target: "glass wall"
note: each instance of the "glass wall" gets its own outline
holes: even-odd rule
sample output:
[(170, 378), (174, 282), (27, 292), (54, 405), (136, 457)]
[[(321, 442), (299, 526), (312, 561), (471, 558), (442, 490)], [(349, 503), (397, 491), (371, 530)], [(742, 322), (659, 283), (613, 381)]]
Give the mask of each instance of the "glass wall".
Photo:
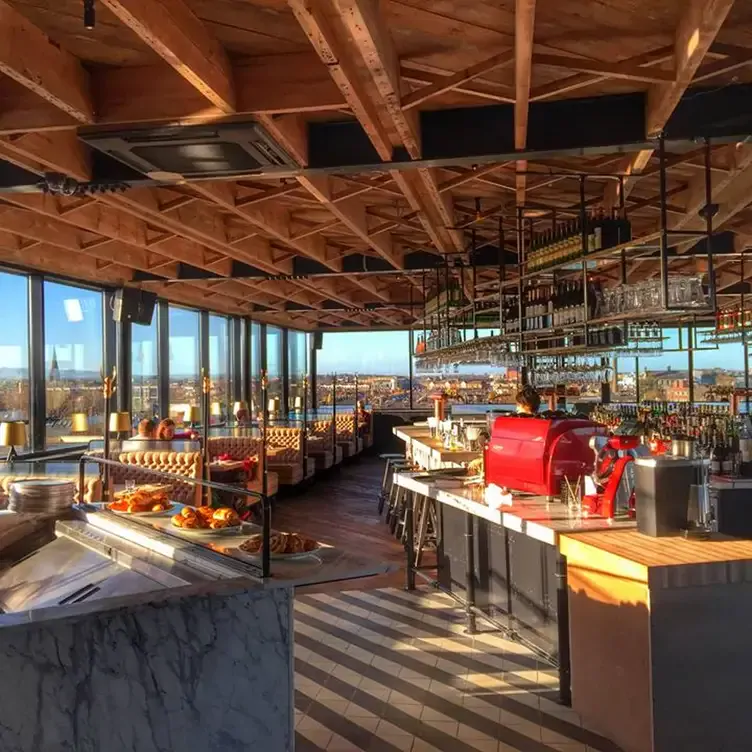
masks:
[(251, 322), (251, 329), (251, 414), (256, 417), (262, 409), (261, 400), (261, 371), (263, 367), (262, 358), (262, 326), (256, 322)]
[(201, 397), (199, 354), (199, 312), (170, 305), (169, 310), (169, 414), (180, 422), (189, 419), (189, 407), (200, 407)]
[(55, 282), (44, 281), (45, 339), (46, 408), (47, 414), (46, 437), (47, 445), (59, 443), (61, 436), (71, 435), (71, 417), (73, 413), (84, 413), (88, 416), (89, 434), (102, 435), (104, 429), (103, 412), (104, 400), (102, 392), (103, 364), (103, 310), (102, 293)]
[[(714, 330), (698, 328), (695, 335), (693, 357), (694, 401), (715, 403), (720, 402), (728, 402), (734, 390), (744, 388), (745, 380), (744, 348), (741, 343), (710, 344), (705, 340)], [(745, 406), (745, 400), (740, 403)]]
[(132, 342), (131, 349), (132, 367), (131, 390), (131, 406), (133, 419), (136, 423), (144, 418), (156, 418), (161, 415), (159, 399), (158, 347), (157, 338), (157, 313), (156, 308), (150, 325), (132, 324)]
[(28, 420), (30, 392), (29, 388), (28, 313), (28, 281), (26, 277), (14, 274), (0, 273), (0, 298), (3, 302), (3, 326), (0, 332), (0, 418), (4, 421)]
[(266, 350), (268, 385), (268, 397), (270, 409), (273, 399), (275, 407), (273, 412), (278, 413), (282, 412), (283, 380), (283, 357), (282, 348), (283, 344), (282, 329), (267, 324), (266, 331)]
[[(462, 365), (440, 369), (434, 368), (420, 369), (413, 354), (413, 408), (425, 408), (431, 406), (430, 394), (440, 390), (447, 394), (449, 402), (453, 404), (455, 414), (462, 411), (462, 406), (467, 405), (469, 410), (480, 410), (482, 405), (509, 406), (513, 404), (515, 395), (519, 388), (519, 369), (484, 365)], [(499, 331), (480, 329), (478, 333), (479, 338), (492, 336)], [(464, 342), (474, 339), (472, 330), (465, 330)], [(413, 351), (423, 332), (415, 331)]]
[(405, 408), (409, 406), (409, 391), (410, 351), (408, 331), (364, 331), (360, 332), (328, 332), (323, 335), (323, 348), (317, 352), (317, 395), (319, 410), (326, 411), (332, 405), (332, 373), (337, 374), (337, 404), (345, 408), (354, 406), (355, 374), (358, 378), (358, 393), (367, 405), (378, 408), (399, 407)]
[(230, 396), (229, 367), (229, 329), (227, 317), (213, 314), (209, 316), (209, 372), (212, 384), (211, 403), (212, 414), (211, 418), (213, 422), (226, 421), (230, 408), (229, 402)]
[(687, 402), (689, 398), (689, 369), (687, 330), (676, 328), (663, 328), (663, 353), (650, 357), (640, 357), (638, 361), (639, 369), (639, 391), (641, 401)]
[[(292, 412), (301, 410), (305, 402), (304, 397), (304, 387), (307, 368), (307, 333), (290, 330), (288, 336), (289, 400), (288, 411)], [(310, 400), (308, 404), (310, 410)]]

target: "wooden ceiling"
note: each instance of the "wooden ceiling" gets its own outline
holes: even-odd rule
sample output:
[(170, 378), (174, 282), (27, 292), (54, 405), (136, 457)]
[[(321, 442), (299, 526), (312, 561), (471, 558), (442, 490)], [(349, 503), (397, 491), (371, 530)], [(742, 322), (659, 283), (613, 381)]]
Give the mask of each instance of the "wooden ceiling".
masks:
[[(92, 177), (92, 154), (77, 134), (81, 127), (147, 123), (195, 124), (231, 119), (259, 121), (302, 167), (308, 166), (308, 125), (325, 121), (358, 121), (378, 157), (388, 163), (397, 146), (414, 160), (422, 158), (419, 112), (460, 107), (514, 106), (514, 148), (526, 149), (530, 103), (646, 91), (646, 132), (661, 132), (690, 85), (722, 89), (752, 81), (752, 3), (742, 0), (343, 0), (96, 0), (95, 28), (83, 28), (83, 0), (0, 0), (0, 158), (35, 174), (57, 170), (83, 181)], [(649, 150), (509, 161), (470, 167), (464, 164), (361, 171), (306, 171), (284, 180), (269, 176), (134, 187), (122, 194), (69, 198), (18, 191), (0, 192), (0, 262), (110, 284), (134, 284), (134, 272), (155, 273), (176, 281), (139, 283), (174, 301), (304, 329), (355, 325), (401, 327), (414, 319), (405, 302), (422, 299), (421, 275), (407, 274), (293, 277), (294, 257), (313, 259), (335, 274), (342, 271), (344, 257), (355, 252), (384, 259), (400, 270), (408, 253), (423, 249), (438, 255), (465, 253), (472, 228), (478, 241), (496, 244), (499, 216), (513, 224), (517, 206), (573, 207), (580, 200), (578, 172), (627, 174), (624, 193), (636, 236), (655, 231), (659, 220), (659, 178), (655, 151)], [(752, 242), (752, 145), (726, 142), (712, 148), (714, 199), (720, 206), (715, 225), (734, 232), (737, 252)], [(705, 181), (702, 148), (687, 145), (668, 154), (669, 223), (673, 228), (698, 229)], [(589, 205), (611, 207), (619, 201), (617, 180), (588, 180)], [(233, 278), (232, 260), (248, 263), (282, 279)], [(177, 281), (179, 262), (210, 271), (215, 279)], [(739, 259), (725, 259), (720, 270), (720, 287), (739, 279)], [(655, 273), (646, 260), (639, 274)]]

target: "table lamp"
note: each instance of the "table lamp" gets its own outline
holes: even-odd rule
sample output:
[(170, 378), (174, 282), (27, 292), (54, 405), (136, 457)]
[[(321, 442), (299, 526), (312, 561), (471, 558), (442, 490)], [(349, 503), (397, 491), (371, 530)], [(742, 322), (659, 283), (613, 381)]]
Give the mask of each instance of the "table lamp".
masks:
[(89, 430), (88, 414), (80, 412), (78, 413), (73, 413), (71, 417), (71, 427), (72, 433), (86, 434)]
[(294, 400), (294, 409), (297, 413), (302, 411), (302, 397), (300, 396), (296, 396)]
[(131, 428), (131, 420), (129, 412), (111, 412), (109, 418), (109, 431), (112, 433), (116, 433), (118, 439), (122, 438), (121, 434), (130, 432)]
[(18, 456), (15, 447), (17, 445), (25, 446), (26, 442), (26, 426), (24, 422), (20, 421), (14, 422), (4, 422), (0, 423), (0, 445), (11, 447), (5, 462), (11, 462)]
[(195, 427), (195, 424), (200, 422), (201, 416), (201, 412), (199, 407), (195, 406), (189, 406), (185, 417), (189, 424), (191, 428)]
[(268, 401), (268, 411), (270, 416), (274, 416), (277, 411), (277, 407), (279, 402), (278, 398), (270, 398)]
[(220, 402), (213, 402), (211, 405), (211, 415), (215, 417), (221, 418), (223, 414), (222, 405)]

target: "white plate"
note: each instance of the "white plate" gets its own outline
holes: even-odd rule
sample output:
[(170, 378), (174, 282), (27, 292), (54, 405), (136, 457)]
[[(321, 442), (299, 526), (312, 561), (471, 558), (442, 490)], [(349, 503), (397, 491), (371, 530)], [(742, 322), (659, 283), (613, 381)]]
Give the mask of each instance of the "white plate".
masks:
[[(271, 560), (293, 560), (306, 558), (314, 556), (325, 549), (323, 547), (319, 547), (311, 551), (286, 554), (279, 554), (271, 553)], [(256, 561), (260, 560), (262, 557), (262, 553), (253, 554), (239, 548), (229, 549), (228, 553), (242, 557), (247, 557)]]
[(171, 524), (169, 529), (178, 533), (185, 534), (191, 537), (219, 537), (233, 535), (239, 535), (243, 533), (243, 523), (239, 525), (217, 529), (203, 528), (189, 528), (179, 527)]
[(108, 504), (103, 505), (103, 508), (116, 514), (128, 517), (162, 517), (175, 511), (177, 506), (173, 501), (168, 508), (164, 510), (156, 512), (152, 511), (142, 512), (131, 512), (109, 509)]

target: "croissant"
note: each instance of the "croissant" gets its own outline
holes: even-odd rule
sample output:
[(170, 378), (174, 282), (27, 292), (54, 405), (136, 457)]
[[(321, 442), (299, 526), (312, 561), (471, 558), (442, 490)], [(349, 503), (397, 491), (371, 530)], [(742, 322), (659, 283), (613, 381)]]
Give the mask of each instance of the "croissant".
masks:
[(231, 518), (235, 511), (230, 508), (226, 507), (222, 507), (214, 510), (213, 515), (213, 519), (218, 520), (227, 520)]
[(224, 520), (218, 520), (214, 519), (209, 524), (209, 528), (215, 530), (229, 527), (229, 523)]
[(196, 519), (197, 515), (196, 510), (190, 507), (185, 507), (181, 510), (181, 514), (184, 518), (191, 519)]
[(171, 520), (172, 524), (178, 527), (184, 527), (184, 525), (186, 518), (179, 514), (177, 514), (172, 516)]
[(195, 517), (191, 518), (183, 518), (183, 523), (182, 527), (187, 528), (194, 529), (203, 527), (199, 519)]

